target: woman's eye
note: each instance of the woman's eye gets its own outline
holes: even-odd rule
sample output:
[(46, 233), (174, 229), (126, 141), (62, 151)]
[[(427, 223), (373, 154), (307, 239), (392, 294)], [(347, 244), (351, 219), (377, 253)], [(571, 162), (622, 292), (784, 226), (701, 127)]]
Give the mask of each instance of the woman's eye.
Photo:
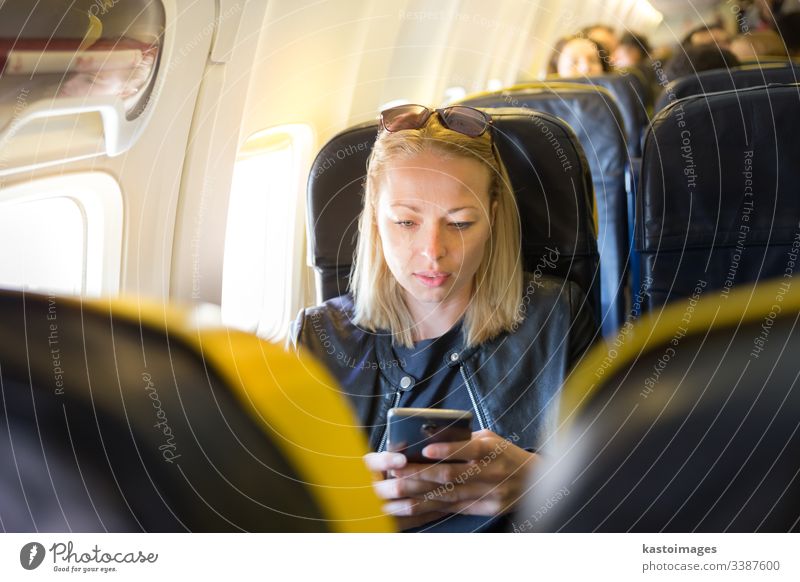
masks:
[(414, 225), (413, 221), (409, 220), (400, 220), (395, 222), (397, 223), (396, 224), (400, 226), (405, 228), (409, 228), (413, 226)]
[(470, 227), (473, 223), (474, 222), (463, 221), (461, 222), (455, 222), (451, 223), (451, 226), (458, 230), (464, 230)]

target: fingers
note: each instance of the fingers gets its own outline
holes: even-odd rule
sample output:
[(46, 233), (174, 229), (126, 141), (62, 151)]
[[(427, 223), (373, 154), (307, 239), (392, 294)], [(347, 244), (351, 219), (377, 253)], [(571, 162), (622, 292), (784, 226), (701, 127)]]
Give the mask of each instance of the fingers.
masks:
[(393, 478), (374, 482), (373, 487), (377, 495), (383, 499), (390, 500), (411, 497), (421, 497), (440, 486), (436, 483), (413, 478)]
[(452, 463), (408, 464), (403, 468), (394, 470), (393, 473), (398, 477), (410, 477), (425, 481), (430, 481), (441, 485), (452, 484), (460, 485), (468, 481), (492, 482), (501, 480), (507, 475), (501, 466), (493, 466), (489, 463), (481, 463), (473, 461), (468, 463)]
[(514, 509), (514, 505), (513, 500), (498, 498), (485, 497), (481, 499), (458, 502), (451, 505), (451, 509), (456, 513), (463, 515), (492, 516), (499, 515), (510, 512)]
[(432, 512), (438, 512), (444, 514), (456, 513), (465, 515), (492, 516), (498, 515), (512, 511), (519, 498), (512, 494), (512, 488), (506, 485), (493, 485), (476, 483), (449, 488), (442, 487), (427, 494), (422, 498), (412, 498), (394, 499), (383, 504), (383, 512), (398, 517), (413, 517), (422, 516)]
[(444, 501), (420, 499), (416, 498), (406, 498), (402, 499), (394, 499), (383, 504), (383, 511), (388, 514), (401, 517), (406, 516), (418, 516), (432, 512), (438, 512), (451, 513), (452, 511), (450, 503)]
[(373, 472), (382, 474), (393, 469), (397, 469), (406, 466), (406, 458), (403, 454), (383, 451), (379, 453), (372, 452), (365, 455), (364, 460), (369, 470)]
[[(461, 502), (480, 500), (480, 499), (490, 497), (502, 497), (505, 487), (504, 485), (497, 485), (486, 483), (474, 482), (476, 483), (467, 483), (460, 485), (456, 485), (449, 483), (441, 485), (424, 495), (424, 499), (431, 499), (452, 504), (457, 504)], [(456, 511), (456, 506), (451, 506), (452, 511)]]
[(482, 440), (477, 440), (435, 443), (428, 445), (422, 451), (423, 455), (433, 460), (464, 461), (468, 461), (481, 458), (484, 447)]
[(472, 432), (472, 438), (468, 441), (448, 442), (436, 443), (429, 445), (423, 449), (423, 455), (435, 460), (442, 460), (446, 459), (450, 461), (462, 460), (463, 461), (478, 460), (485, 456), (487, 452), (499, 442), (503, 442), (506, 440), (495, 433), (486, 429)]

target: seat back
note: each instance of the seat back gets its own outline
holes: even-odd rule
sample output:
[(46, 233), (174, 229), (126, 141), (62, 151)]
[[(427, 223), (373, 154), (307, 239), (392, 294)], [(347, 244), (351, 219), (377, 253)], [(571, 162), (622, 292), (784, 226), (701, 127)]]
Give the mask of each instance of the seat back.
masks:
[(627, 156), (623, 121), (614, 97), (602, 87), (548, 82), (519, 85), (506, 90), (469, 97), (462, 104), (481, 107), (513, 106), (539, 112), (545, 112), (563, 119), (573, 128), (587, 157), (591, 172), (598, 214), (598, 248), (600, 256), (600, 270), (602, 311), (601, 318), (603, 335), (610, 335), (622, 324), (625, 311), (625, 293), (627, 282), (626, 267), (629, 244), (627, 221), (627, 196), (625, 177), (625, 165)]
[(800, 171), (797, 161), (800, 157), (800, 118), (796, 114), (800, 100), (800, 85), (755, 88), (689, 97), (675, 102), (657, 115), (646, 137), (640, 187), (637, 197), (635, 244), (640, 263), (641, 281), (634, 283), (634, 288), (649, 287), (642, 309), (651, 309), (673, 299), (689, 296), (700, 280), (725, 295), (734, 284), (772, 277), (783, 273), (800, 235), (800, 198), (797, 194)]
[(558, 81), (603, 87), (611, 93), (615, 99), (624, 122), (626, 141), (630, 158), (636, 159), (641, 157), (641, 142), (642, 136), (649, 122), (648, 111), (648, 93), (642, 73), (634, 68), (622, 74), (610, 74), (588, 77), (562, 78)]
[(783, 532), (800, 530), (800, 435), (796, 413), (800, 406), (800, 359), (800, 290), (788, 276), (756, 286), (741, 286), (725, 300), (698, 287), (698, 296), (679, 301), (660, 314), (653, 314), (630, 326), (612, 342), (589, 353), (562, 390), (562, 431), (550, 455), (532, 477), (532, 490), (516, 520), (517, 531), (688, 532)]
[[(623, 75), (629, 75), (628, 82), (638, 95), (638, 101), (644, 104), (648, 122), (652, 114), (655, 101), (655, 87), (658, 83), (658, 78), (656, 70), (657, 66), (649, 60), (633, 67), (623, 68), (618, 71)], [(641, 147), (641, 138), (644, 131), (639, 134), (639, 142)], [(646, 129), (647, 122), (644, 129)]]
[(0, 513), (5, 531), (389, 531), (393, 527), (371, 490), (371, 478), (360, 458), (368, 448), (344, 399), (322, 368), (248, 334), (192, 324), (195, 313), (127, 302), (87, 301), (4, 291), (0, 295), (0, 369), (3, 397), (0, 401), (0, 454), (4, 469), (0, 481)]
[(743, 60), (739, 63), (742, 65), (762, 66), (766, 64), (791, 65), (797, 66), (800, 62), (800, 58), (794, 57), (775, 55), (768, 55), (766, 56), (760, 56), (755, 59), (749, 59)]
[[(564, 122), (548, 114), (506, 108), (487, 111), (493, 116), (495, 143), (508, 171), (520, 214), (522, 229), (522, 251), (525, 269), (531, 272), (547, 272), (575, 281), (585, 292), (596, 315), (600, 313), (599, 284), (596, 276), (598, 261), (593, 215), (593, 201), (588, 165), (575, 135)], [(366, 164), (378, 131), (378, 123), (370, 122), (346, 130), (335, 136), (321, 149), (312, 166), (308, 183), (309, 231), (312, 264), (316, 268), (319, 298), (325, 300), (346, 293), (358, 231), (357, 222), (361, 211)]]
[(788, 61), (783, 62), (751, 64), (727, 69), (715, 69), (701, 72), (676, 79), (667, 85), (657, 101), (655, 112), (659, 111), (665, 107), (672, 101), (694, 95), (769, 85), (774, 83), (783, 84), (800, 83), (800, 65), (794, 64)]

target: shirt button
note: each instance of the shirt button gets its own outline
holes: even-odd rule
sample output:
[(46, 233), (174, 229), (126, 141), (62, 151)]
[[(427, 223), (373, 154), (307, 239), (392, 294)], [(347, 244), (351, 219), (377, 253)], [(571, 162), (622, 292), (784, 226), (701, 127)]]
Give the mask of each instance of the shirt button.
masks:
[(459, 360), (459, 353), (457, 352), (453, 352), (450, 356), (450, 360), (453, 362), (455, 362)]
[(410, 389), (413, 385), (414, 381), (413, 380), (410, 376), (403, 376), (400, 381), (400, 385), (401, 389), (406, 390)]

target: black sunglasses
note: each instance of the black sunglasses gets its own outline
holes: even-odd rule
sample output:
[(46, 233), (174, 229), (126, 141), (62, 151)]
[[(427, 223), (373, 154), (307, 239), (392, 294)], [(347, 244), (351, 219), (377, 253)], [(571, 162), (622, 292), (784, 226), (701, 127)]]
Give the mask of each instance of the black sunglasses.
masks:
[(411, 129), (418, 129), (423, 128), (434, 112), (438, 114), (441, 124), (446, 128), (470, 137), (479, 137), (492, 125), (491, 117), (483, 111), (467, 106), (457, 105), (436, 109), (431, 109), (421, 105), (408, 104), (394, 107), (385, 110), (380, 113), (381, 124), (384, 130), (391, 133)]

